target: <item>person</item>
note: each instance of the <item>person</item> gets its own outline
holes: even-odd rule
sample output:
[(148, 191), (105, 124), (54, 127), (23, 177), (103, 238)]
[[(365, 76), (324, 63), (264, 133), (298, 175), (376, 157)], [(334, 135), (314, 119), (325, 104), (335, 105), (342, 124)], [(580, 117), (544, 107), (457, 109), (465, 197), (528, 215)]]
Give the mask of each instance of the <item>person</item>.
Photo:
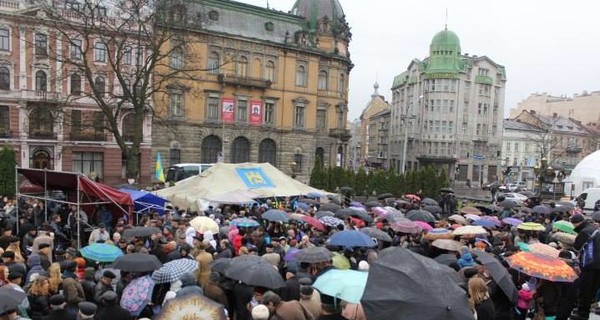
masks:
[(32, 275), (36, 274), (39, 275), (47, 275), (47, 273), (41, 266), (41, 261), (39, 255), (31, 255), (28, 259), (27, 263), (28, 263), (29, 268), (28, 272), (26, 276), (25, 282), (26, 286), (32, 282)]
[(300, 286), (300, 298), (299, 303), (307, 310), (312, 314), (315, 319), (319, 318), (321, 314), (321, 305), (320, 296), (318, 292), (316, 292), (312, 286), (312, 280), (309, 278), (302, 278), (299, 280)]
[(63, 278), (62, 277), (60, 264), (55, 262), (56, 263), (52, 263), (48, 269), (48, 274), (50, 285), (50, 294), (58, 294), (61, 287)]
[(577, 234), (573, 246), (573, 250), (579, 254), (579, 263), (581, 271), (580, 278), (580, 285), (578, 299), (578, 307), (577, 311), (572, 318), (574, 320), (588, 320), (590, 311), (591, 304), (600, 286), (600, 233), (593, 223), (589, 222), (580, 214), (576, 214), (570, 217), (571, 222), (575, 227), (574, 229)]
[(27, 295), (30, 307), (29, 314), (32, 320), (41, 320), (50, 313), (49, 302), (49, 291), (50, 283), (48, 278), (43, 276), (37, 276), (33, 281), (27, 293)]
[(79, 303), (85, 300), (85, 294), (83, 288), (81, 284), (78, 280), (75, 274), (76, 267), (76, 263), (72, 261), (68, 261), (65, 265), (65, 270), (63, 274), (62, 288), (64, 293), (65, 300), (67, 304), (67, 308), (71, 310), (77, 310)]
[(14, 271), (18, 272), (22, 274), (26, 274), (26, 268), (23, 264), (15, 262), (15, 253), (12, 251), (5, 251), (2, 255), (2, 260), (4, 264), (9, 270), (10, 271)]
[(202, 286), (206, 285), (208, 282), (211, 270), (210, 265), (213, 261), (213, 256), (206, 251), (207, 247), (211, 245), (206, 242), (201, 242), (198, 246), (198, 253), (195, 258), (199, 266), (197, 270), (196, 275), (198, 283)]
[(208, 283), (203, 288), (205, 296), (223, 305), (227, 309), (229, 309), (229, 304), (226, 292), (220, 285), (223, 279), (221, 275), (217, 272), (213, 270), (210, 275)]
[(47, 270), (51, 264), (51, 260), (50, 257), (52, 253), (52, 249), (51, 244), (47, 243), (40, 243), (38, 247), (38, 253), (40, 260), (40, 264), (42, 268), (42, 269)]
[(295, 300), (284, 302), (281, 300), (280, 296), (275, 293), (271, 291), (268, 291), (263, 294), (262, 303), (268, 308), (271, 315), (271, 320), (314, 320), (312, 314), (305, 309), (299, 302)]
[(534, 296), (534, 292), (531, 289), (527, 283), (523, 283), (520, 290), (518, 292), (518, 298), (517, 305), (515, 309), (515, 315), (514, 320), (524, 320), (527, 318), (527, 314)]
[(477, 276), (475, 276), (469, 279), (468, 285), (469, 301), (475, 311), (477, 316), (477, 320), (494, 320), (495, 315), (494, 306), (491, 300), (489, 295), (487, 286), (484, 280)]
[(77, 320), (75, 314), (70, 312), (66, 309), (66, 302), (64, 296), (60, 294), (56, 294), (51, 296), (49, 300), (50, 307), (50, 311), (48, 315), (42, 319), (47, 320)]
[(101, 297), (105, 292), (109, 291), (113, 291), (112, 283), (116, 276), (113, 272), (109, 270), (105, 270), (102, 274), (100, 281), (96, 284), (94, 292), (94, 297), (93, 301), (98, 305), (101, 305), (102, 301), (101, 302)]
[(129, 312), (121, 307), (118, 303), (118, 297), (116, 293), (112, 291), (106, 291), (101, 297), (102, 302), (105, 307), (99, 310), (95, 320), (129, 320), (134, 319)]
[(106, 226), (104, 223), (100, 223), (97, 228), (94, 229), (91, 233), (89, 237), (88, 243), (92, 244), (100, 241), (105, 242), (109, 240), (110, 240), (110, 236), (107, 230), (106, 231)]
[(204, 293), (203, 289), (197, 285), (196, 278), (193, 273), (186, 273), (180, 276), (181, 285), (181, 289), (176, 292), (176, 297), (178, 297), (189, 294), (198, 295), (203, 295)]
[[(545, 280), (539, 280), (536, 292), (534, 295), (538, 308), (538, 312), (542, 313), (545, 320), (555, 320), (556, 318), (560, 295), (560, 288), (559, 284)], [(589, 311), (589, 305), (588, 308)]]
[(94, 303), (85, 301), (79, 303), (78, 306), (79, 311), (78, 312), (78, 320), (88, 320), (95, 319), (95, 316), (97, 311), (97, 307)]

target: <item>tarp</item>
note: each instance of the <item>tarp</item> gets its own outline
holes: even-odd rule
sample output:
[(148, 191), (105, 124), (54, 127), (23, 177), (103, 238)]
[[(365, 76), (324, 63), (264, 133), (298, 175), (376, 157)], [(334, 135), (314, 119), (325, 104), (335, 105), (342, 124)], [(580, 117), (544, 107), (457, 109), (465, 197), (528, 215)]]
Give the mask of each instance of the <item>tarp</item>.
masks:
[(306, 195), (312, 192), (318, 192), (327, 196), (327, 192), (306, 185), (288, 176), (268, 163), (247, 163), (235, 164), (217, 163), (209, 169), (198, 175), (179, 182), (175, 186), (157, 191), (158, 195), (171, 201), (173, 205), (194, 210), (200, 210), (198, 203), (237, 190), (249, 190), (266, 198), (271, 197), (282, 197)]
[(129, 194), (133, 200), (135, 205), (135, 212), (141, 213), (150, 210), (155, 210), (160, 214), (164, 214), (164, 207), (167, 200), (158, 196), (148, 192), (128, 189), (119, 189), (120, 191), (125, 192)]

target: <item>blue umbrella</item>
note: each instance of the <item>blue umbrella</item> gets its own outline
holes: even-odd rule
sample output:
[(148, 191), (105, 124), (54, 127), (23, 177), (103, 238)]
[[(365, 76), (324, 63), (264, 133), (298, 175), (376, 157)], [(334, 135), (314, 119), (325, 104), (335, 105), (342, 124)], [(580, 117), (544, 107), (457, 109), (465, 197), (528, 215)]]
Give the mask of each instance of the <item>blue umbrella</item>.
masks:
[(260, 224), (256, 221), (251, 219), (245, 218), (238, 218), (233, 220), (232, 220), (230, 224), (239, 227), (258, 227)]
[(297, 207), (304, 211), (308, 211), (310, 208), (311, 207), (307, 204), (302, 202), (298, 202)]
[(336, 233), (332, 235), (329, 239), (329, 244), (333, 245), (349, 247), (373, 247), (377, 245), (369, 236), (362, 232), (354, 230), (345, 230)]
[(262, 219), (264, 219), (270, 221), (284, 222), (288, 222), (289, 220), (288, 216), (285, 211), (281, 210), (273, 209), (269, 210), (268, 210), (262, 214)]
[(346, 301), (350, 303), (359, 303), (367, 283), (368, 273), (354, 270), (329, 270), (318, 277), (313, 285), (320, 293)]
[(117, 246), (109, 244), (101, 243), (94, 243), (85, 247), (81, 251), (82, 257), (93, 260), (97, 262), (113, 262), (119, 257), (123, 255), (123, 253)]
[(491, 219), (480, 219), (474, 222), (471, 224), (481, 226), (486, 228), (491, 229), (496, 227), (496, 223)]
[(324, 193), (313, 191), (314, 192), (310, 192), (305, 196), (312, 198), (320, 198), (324, 196)]

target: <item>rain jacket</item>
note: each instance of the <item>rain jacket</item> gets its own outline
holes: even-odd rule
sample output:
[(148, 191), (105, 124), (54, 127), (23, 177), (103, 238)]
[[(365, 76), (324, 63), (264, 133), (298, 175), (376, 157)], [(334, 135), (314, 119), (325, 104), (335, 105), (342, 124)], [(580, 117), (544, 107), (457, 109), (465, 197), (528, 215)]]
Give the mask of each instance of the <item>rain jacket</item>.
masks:
[(472, 256), (471, 253), (467, 252), (468, 253), (463, 254), (460, 259), (458, 259), (457, 263), (461, 269), (465, 267), (469, 267), (474, 266), (474, 261)]
[(581, 251), (583, 247), (592, 234), (597, 230), (595, 226), (589, 222), (585, 221), (575, 228), (575, 231), (578, 233), (573, 245), (573, 249), (578, 253), (582, 270), (600, 270), (600, 232), (595, 235), (593, 239), (593, 245), (594, 249), (593, 256), (594, 257), (592, 262), (585, 266), (584, 267), (582, 263), (583, 254)]

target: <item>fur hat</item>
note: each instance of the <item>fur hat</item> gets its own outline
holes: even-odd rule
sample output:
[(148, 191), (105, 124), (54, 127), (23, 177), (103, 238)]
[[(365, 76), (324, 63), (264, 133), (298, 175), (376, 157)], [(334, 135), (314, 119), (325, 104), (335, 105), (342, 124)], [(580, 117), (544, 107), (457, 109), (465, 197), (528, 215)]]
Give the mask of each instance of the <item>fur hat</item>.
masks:
[(252, 318), (255, 320), (265, 320), (269, 319), (269, 310), (265, 305), (261, 304), (259, 304), (252, 308)]

